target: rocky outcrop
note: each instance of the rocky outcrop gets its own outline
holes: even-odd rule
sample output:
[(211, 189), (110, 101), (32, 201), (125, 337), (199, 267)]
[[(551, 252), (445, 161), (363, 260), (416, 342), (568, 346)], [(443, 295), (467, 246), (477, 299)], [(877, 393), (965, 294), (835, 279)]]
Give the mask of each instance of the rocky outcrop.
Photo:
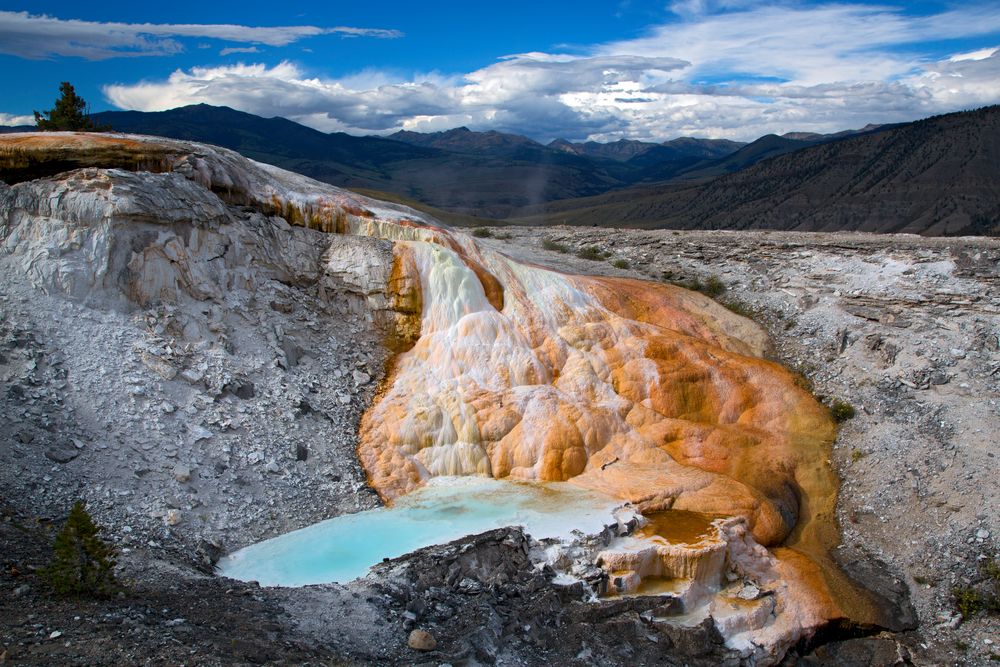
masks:
[(375, 238), (347, 236), (330, 245), (323, 257), (323, 275), (318, 288), (323, 292), (330, 291), (348, 305), (353, 315), (371, 320), (386, 333), (387, 343), (391, 349), (399, 351), (410, 348), (420, 335), (420, 317), (422, 310), (422, 297), (418, 274), (411, 255), (402, 246), (396, 247), (389, 241)]
[(739, 665), (739, 654), (726, 647), (724, 640), (711, 621), (680, 625), (666, 622), (662, 614), (677, 615), (668, 598), (654, 595), (593, 602), (585, 600), (583, 585), (551, 585), (552, 572), (536, 568), (531, 560), (532, 542), (518, 529), (501, 529), (448, 544), (424, 549), (373, 568), (372, 577), (400, 612), (404, 626), (430, 629), (438, 643), (432, 658), (453, 663), (471, 659), (484, 664), (501, 664), (515, 659), (533, 664), (546, 662), (594, 664)]
[[(268, 169), (228, 151), (203, 149), (184, 142), (62, 133), (5, 136), (2, 148), (24, 157), (4, 172), (13, 180), (27, 172), (27, 164), (53, 164), (53, 169), (98, 163), (108, 167), (123, 165), (136, 169), (154, 168), (155, 173), (89, 167), (48, 179), (33, 180), (0, 190), (0, 211), (4, 211), (2, 249), (37, 288), (66, 295), (79, 302), (125, 309), (186, 300), (223, 302), (234, 295), (253, 293), (264, 279), (288, 284), (317, 286), (326, 301), (346, 304), (353, 315), (376, 323), (390, 339), (405, 342), (414, 338), (420, 327), (412, 318), (420, 309), (420, 293), (409, 281), (408, 260), (394, 256), (391, 243), (374, 238), (313, 236), (299, 227), (331, 231), (363, 231), (375, 233), (385, 224), (364, 206), (367, 201), (326, 185), (320, 197), (308, 193), (311, 181), (286, 172), (269, 173)], [(401, 221), (420, 214), (395, 212), (388, 204), (390, 217)], [(147, 156), (158, 155), (154, 165)]]
[(9, 418), (0, 427), (6, 446), (0, 449), (0, 480), (11, 495), (31, 498), (33, 510), (57, 516), (77, 498), (83, 498), (123, 544), (182, 541), (194, 547), (201, 541), (230, 549), (337, 514), (378, 505), (355, 456), (357, 420), (375, 392), (396, 327), (387, 296), (366, 292), (370, 266), (349, 263), (331, 271), (328, 259), (340, 252), (335, 241), (366, 241), (385, 250), (389, 269), (393, 261), (389, 242), (328, 234), (291, 224), (266, 209), (235, 205), (251, 173), (266, 179), (263, 170), (239, 156), (178, 144), (167, 147), (148, 140), (54, 134), (13, 137), (45, 157), (55, 141), (66, 143), (57, 153), (62, 168), (89, 161), (88, 147), (131, 168), (127, 155), (159, 154), (155, 173), (92, 166), (0, 187), (0, 256), (4, 307), (0, 313), (0, 402)]

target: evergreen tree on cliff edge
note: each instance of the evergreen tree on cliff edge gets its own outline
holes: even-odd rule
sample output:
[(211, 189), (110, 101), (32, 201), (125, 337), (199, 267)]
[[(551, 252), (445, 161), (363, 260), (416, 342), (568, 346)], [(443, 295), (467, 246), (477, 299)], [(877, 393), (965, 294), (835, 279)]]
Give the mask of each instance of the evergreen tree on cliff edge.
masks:
[(86, 101), (76, 93), (73, 86), (68, 82), (62, 82), (60, 86), (60, 96), (56, 101), (53, 109), (43, 112), (33, 111), (37, 128), (46, 131), (91, 131), (99, 130), (84, 112), (87, 106)]

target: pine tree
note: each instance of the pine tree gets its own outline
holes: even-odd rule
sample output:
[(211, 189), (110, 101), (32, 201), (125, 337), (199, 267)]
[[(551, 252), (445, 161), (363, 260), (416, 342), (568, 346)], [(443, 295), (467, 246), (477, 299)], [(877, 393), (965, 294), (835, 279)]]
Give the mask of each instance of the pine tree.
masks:
[(99, 597), (111, 595), (121, 589), (112, 572), (116, 564), (114, 547), (103, 542), (98, 536), (100, 529), (87, 512), (83, 501), (76, 501), (64, 526), (55, 538), (52, 562), (39, 572), (56, 593), (67, 595), (91, 595)]
[(86, 100), (76, 94), (73, 86), (68, 82), (62, 82), (60, 86), (60, 96), (56, 101), (53, 109), (42, 112), (34, 111), (36, 125), (40, 130), (51, 131), (67, 130), (72, 131), (89, 131), (98, 129), (84, 112), (87, 106)]

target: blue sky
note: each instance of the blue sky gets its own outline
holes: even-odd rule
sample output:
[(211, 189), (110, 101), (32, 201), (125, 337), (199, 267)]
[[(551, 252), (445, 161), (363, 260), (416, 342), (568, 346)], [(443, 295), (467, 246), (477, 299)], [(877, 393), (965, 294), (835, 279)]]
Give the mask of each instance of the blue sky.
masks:
[(557, 137), (609, 141), (624, 137), (660, 141), (682, 135), (751, 139), (769, 132), (840, 130), (1000, 102), (1000, 2), (755, 2), (751, 0), (706, 0), (594, 2), (417, 3), (353, 2), (308, 3), (292, 1), (266, 7), (257, 3), (199, 2), (25, 2), (0, 6), (0, 123), (23, 122), (33, 109), (50, 109), (60, 81), (70, 80), (96, 111), (108, 109), (160, 110), (193, 103), (223, 104), (265, 116), (281, 115), (325, 131), (383, 134), (402, 129), (429, 131), (460, 126), (516, 132), (544, 141)]

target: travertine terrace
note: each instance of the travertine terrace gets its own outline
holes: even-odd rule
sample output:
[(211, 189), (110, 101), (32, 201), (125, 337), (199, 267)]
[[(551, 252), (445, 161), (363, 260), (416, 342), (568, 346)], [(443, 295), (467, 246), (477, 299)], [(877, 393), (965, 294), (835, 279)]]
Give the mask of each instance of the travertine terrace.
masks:
[[(778, 661), (788, 648), (833, 621), (891, 626), (883, 608), (866, 590), (851, 582), (828, 555), (840, 540), (834, 516), (838, 482), (829, 463), (836, 430), (828, 410), (807, 391), (805, 379), (766, 358), (768, 339), (757, 324), (692, 291), (629, 277), (586, 277), (526, 263), (406, 208), (371, 200), (210, 147), (151, 138), (23, 135), (5, 139), (10, 171), (29, 164), (32, 180), (4, 189), (3, 248), (23, 284), (49, 296), (128, 313), (170, 304), (250, 306), (264, 270), (290, 284), (308, 284), (319, 302), (339, 301), (341, 311), (377, 332), (388, 364), (359, 424), (357, 454), (371, 487), (387, 502), (439, 475), (480, 475), (534, 481), (568, 481), (607, 494), (659, 518), (643, 532), (617, 535), (582, 553), (605, 569), (612, 594), (654, 591), (680, 600), (682, 612), (709, 618), (735, 654), (758, 664)], [(709, 527), (695, 539), (677, 539), (670, 515), (697, 514)], [(194, 321), (180, 333), (192, 341), (219, 339), (219, 329)], [(175, 377), (154, 358), (145, 369), (169, 382)], [(85, 169), (55, 177), (77, 153)], [(238, 390), (232, 381), (218, 392), (219, 400)], [(57, 161), (46, 160), (53, 146), (61, 146)], [(136, 175), (113, 167), (151, 170)], [(315, 230), (295, 237), (295, 229)]]

